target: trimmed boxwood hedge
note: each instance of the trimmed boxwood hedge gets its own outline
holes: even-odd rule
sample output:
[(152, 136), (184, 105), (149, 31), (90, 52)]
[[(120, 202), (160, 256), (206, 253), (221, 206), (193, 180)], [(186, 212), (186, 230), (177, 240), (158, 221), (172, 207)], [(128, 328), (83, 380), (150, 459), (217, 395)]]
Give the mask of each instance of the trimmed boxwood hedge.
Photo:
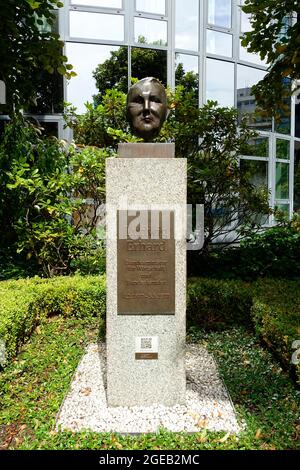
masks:
[(89, 276), (83, 277), (77, 276), (71, 277), (59, 277), (51, 279), (41, 279), (37, 277), (29, 279), (0, 282), (0, 339), (4, 340), (6, 349), (6, 357), (7, 361), (16, 355), (21, 345), (28, 339), (35, 328), (46, 318), (54, 315), (71, 316), (88, 319), (95, 316), (99, 316), (100, 324), (104, 322), (106, 299), (105, 276)]
[[(300, 339), (300, 281), (296, 281), (261, 279), (252, 283), (234, 280), (221, 280), (202, 278), (193, 278), (188, 281), (187, 298), (187, 319), (188, 327), (217, 330), (232, 325), (252, 326), (263, 341), (277, 356), (285, 367), (296, 373), (298, 382), (300, 386), (300, 366), (291, 364), (293, 342)], [(35, 327), (45, 319), (53, 315), (72, 316), (87, 319), (98, 316), (100, 329), (104, 330), (106, 302), (105, 276), (74, 276), (70, 277), (59, 277), (49, 280), (44, 280), (37, 277), (25, 280), (0, 282), (0, 339), (5, 340), (7, 360), (9, 360), (16, 355), (21, 345), (29, 338)]]

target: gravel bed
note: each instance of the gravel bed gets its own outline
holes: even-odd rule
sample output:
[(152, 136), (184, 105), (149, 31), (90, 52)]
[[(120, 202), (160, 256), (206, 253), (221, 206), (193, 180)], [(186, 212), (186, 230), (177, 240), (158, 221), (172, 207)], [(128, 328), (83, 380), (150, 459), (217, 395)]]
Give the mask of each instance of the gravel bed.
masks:
[(106, 399), (105, 368), (106, 364), (105, 345), (90, 344), (87, 349), (74, 375), (70, 390), (64, 400), (57, 418), (56, 429), (66, 429), (77, 432), (87, 430), (98, 432), (137, 433), (157, 432), (161, 427), (174, 432), (198, 432), (203, 429), (236, 433), (242, 430), (237, 421), (233, 405), (226, 389), (218, 374), (217, 366), (212, 355), (204, 348), (196, 344), (188, 344), (186, 348), (186, 363), (187, 383), (186, 404), (169, 407), (157, 404), (145, 407), (126, 407), (108, 408)]

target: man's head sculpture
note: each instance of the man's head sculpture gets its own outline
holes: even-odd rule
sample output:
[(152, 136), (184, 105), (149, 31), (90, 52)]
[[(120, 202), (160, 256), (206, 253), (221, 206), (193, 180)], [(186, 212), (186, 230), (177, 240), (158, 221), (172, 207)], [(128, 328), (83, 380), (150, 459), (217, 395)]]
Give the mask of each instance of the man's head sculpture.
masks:
[(130, 124), (133, 133), (137, 136), (143, 138), (145, 142), (150, 142), (156, 137), (157, 137), (163, 124), (167, 117), (169, 112), (167, 105), (167, 99), (164, 86), (156, 79), (152, 77), (147, 77), (134, 84), (129, 90), (127, 97), (127, 118)]

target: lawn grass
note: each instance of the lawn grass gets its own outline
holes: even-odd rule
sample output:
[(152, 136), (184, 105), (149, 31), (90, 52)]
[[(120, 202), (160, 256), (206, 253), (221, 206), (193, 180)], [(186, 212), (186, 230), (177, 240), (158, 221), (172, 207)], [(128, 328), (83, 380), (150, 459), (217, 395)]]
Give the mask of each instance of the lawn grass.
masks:
[(287, 375), (274, 360), (269, 352), (262, 348), (251, 332), (243, 328), (232, 328), (223, 332), (204, 334), (194, 331), (191, 339), (201, 341), (216, 357), (221, 375), (235, 404), (240, 422), (245, 422), (245, 429), (238, 436), (200, 430), (197, 434), (173, 433), (162, 430), (156, 434), (134, 436), (120, 436), (113, 434), (54, 432), (53, 427), (61, 402), (69, 387), (72, 376), (87, 344), (97, 340), (98, 331), (96, 319), (86, 321), (82, 319), (68, 318), (58, 316), (46, 320), (35, 332), (16, 359), (0, 374), (0, 449), (114, 449), (118, 450), (133, 449), (189, 449), (300, 449), (300, 424), (299, 419), (300, 395)]

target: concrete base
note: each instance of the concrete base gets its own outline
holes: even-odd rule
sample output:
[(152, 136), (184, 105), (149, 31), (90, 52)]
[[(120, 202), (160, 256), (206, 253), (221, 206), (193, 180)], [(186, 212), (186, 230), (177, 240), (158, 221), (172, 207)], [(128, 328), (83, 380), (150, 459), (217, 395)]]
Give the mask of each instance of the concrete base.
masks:
[[(156, 404), (171, 406), (184, 403), (186, 397), (185, 350), (186, 272), (186, 242), (185, 238), (186, 216), (186, 160), (173, 158), (108, 158), (106, 165), (107, 220), (107, 398), (109, 406), (136, 406)], [(127, 209), (139, 210), (139, 205), (154, 210), (168, 209), (174, 211), (175, 217), (175, 315), (118, 315), (117, 294), (117, 211)], [(154, 337), (158, 342), (158, 359), (146, 360), (136, 360), (136, 342), (139, 337)]]

